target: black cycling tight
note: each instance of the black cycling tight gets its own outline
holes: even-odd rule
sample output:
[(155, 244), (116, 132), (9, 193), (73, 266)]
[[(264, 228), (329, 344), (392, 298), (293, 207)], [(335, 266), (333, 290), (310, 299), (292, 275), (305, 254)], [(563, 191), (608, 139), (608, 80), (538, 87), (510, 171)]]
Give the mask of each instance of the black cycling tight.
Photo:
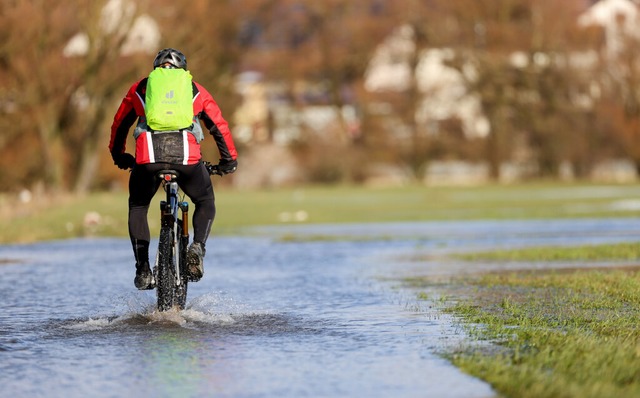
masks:
[(148, 253), (150, 234), (147, 217), (150, 204), (161, 182), (155, 176), (156, 172), (163, 169), (173, 169), (179, 172), (178, 183), (183, 192), (187, 195), (195, 206), (193, 214), (193, 241), (204, 244), (208, 237), (215, 215), (215, 198), (210, 177), (204, 165), (200, 163), (193, 165), (185, 165), (160, 163), (136, 165), (131, 173), (129, 183), (129, 233), (137, 263), (148, 261)]

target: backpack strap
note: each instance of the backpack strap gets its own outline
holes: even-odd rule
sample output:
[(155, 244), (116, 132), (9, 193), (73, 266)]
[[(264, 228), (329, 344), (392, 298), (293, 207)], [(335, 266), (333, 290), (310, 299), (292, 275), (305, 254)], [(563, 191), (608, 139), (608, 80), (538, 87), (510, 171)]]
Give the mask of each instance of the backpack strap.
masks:
[(146, 90), (148, 78), (146, 77), (141, 80), (136, 88), (136, 94), (141, 102), (141, 103), (144, 109), (145, 107), (145, 102)]

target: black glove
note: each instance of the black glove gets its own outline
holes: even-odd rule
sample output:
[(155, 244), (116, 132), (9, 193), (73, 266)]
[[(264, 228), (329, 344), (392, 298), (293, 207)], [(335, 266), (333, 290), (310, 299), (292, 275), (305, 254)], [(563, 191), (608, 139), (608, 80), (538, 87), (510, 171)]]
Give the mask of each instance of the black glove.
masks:
[(128, 153), (123, 153), (121, 154), (114, 154), (112, 155), (114, 162), (115, 166), (116, 165), (121, 169), (125, 170), (134, 167), (136, 163), (135, 158), (134, 156)]
[(225, 160), (221, 159), (218, 164), (218, 170), (223, 174), (229, 174), (235, 172), (237, 168), (238, 164), (236, 160)]

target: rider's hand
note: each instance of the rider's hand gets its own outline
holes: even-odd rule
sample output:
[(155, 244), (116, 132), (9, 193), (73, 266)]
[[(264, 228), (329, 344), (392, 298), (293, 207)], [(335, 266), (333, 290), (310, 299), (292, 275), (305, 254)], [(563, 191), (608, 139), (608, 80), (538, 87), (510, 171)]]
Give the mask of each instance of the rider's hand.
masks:
[(134, 156), (128, 153), (122, 153), (124, 154), (113, 155), (114, 164), (116, 165), (121, 169), (125, 170), (134, 167), (136, 163), (135, 158)]
[(235, 172), (237, 168), (238, 164), (236, 160), (225, 160), (221, 159), (218, 164), (218, 170), (224, 174), (229, 174)]

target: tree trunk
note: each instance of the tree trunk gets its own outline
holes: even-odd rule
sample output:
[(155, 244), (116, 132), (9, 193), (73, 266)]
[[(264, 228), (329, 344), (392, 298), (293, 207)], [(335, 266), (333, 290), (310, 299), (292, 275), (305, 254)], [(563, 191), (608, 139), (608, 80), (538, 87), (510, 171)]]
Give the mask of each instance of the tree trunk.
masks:
[[(102, 147), (101, 143), (107, 143), (107, 131), (103, 128), (106, 115), (104, 101), (96, 100), (95, 109), (87, 129), (85, 137), (83, 141), (82, 149), (78, 155), (79, 157), (77, 164), (77, 173), (74, 185), (74, 189), (75, 193), (82, 194), (88, 192), (91, 187), (97, 171), (100, 157), (99, 152)], [(113, 90), (108, 90), (110, 91), (105, 95), (110, 96)], [(104, 129), (106, 133), (101, 133)]]
[(42, 159), (42, 164), (41, 168), (44, 181), (44, 185), (47, 191), (59, 191), (62, 189), (63, 177), (63, 163), (62, 165), (60, 142), (56, 129), (53, 125), (49, 125), (46, 121), (42, 121), (38, 128)]

